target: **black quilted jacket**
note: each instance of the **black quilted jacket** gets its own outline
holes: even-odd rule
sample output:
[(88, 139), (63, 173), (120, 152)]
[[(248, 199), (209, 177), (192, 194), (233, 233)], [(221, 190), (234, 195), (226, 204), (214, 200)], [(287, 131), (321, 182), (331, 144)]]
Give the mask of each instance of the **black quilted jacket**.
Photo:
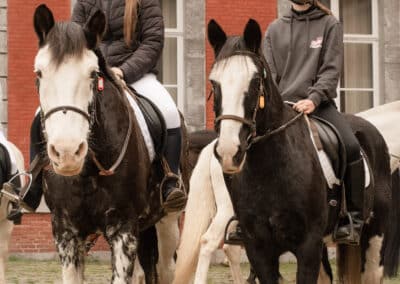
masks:
[(138, 80), (145, 74), (151, 72), (156, 73), (155, 66), (161, 54), (164, 42), (164, 24), (159, 0), (141, 0), (138, 12), (138, 19), (131, 46), (127, 46), (124, 41), (123, 30), (123, 25), (125, 0), (78, 0), (74, 7), (72, 15), (72, 21), (82, 25), (99, 9), (104, 10), (107, 20), (107, 30), (100, 47), (109, 65), (113, 67), (118, 67), (122, 69), (126, 82), (130, 84)]

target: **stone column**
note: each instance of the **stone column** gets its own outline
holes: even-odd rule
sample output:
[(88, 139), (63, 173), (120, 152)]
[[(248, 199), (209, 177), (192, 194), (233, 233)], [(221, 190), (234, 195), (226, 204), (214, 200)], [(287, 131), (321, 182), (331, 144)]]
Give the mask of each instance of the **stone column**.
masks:
[(3, 128), (7, 134), (8, 111), (7, 113), (7, 78), (8, 58), (7, 54), (8, 49), (7, 44), (7, 0), (0, 0), (0, 123)]
[(184, 110), (186, 122), (189, 131), (204, 129), (205, 127), (205, 72), (205, 1), (191, 0), (186, 0), (184, 3), (185, 18), (184, 37), (184, 51), (185, 77)]

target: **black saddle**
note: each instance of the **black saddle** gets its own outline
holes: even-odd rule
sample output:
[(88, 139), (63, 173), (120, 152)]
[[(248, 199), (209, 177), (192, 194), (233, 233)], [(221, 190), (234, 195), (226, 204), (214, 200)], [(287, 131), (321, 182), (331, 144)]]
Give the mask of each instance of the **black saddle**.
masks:
[(134, 89), (130, 88), (130, 89), (136, 97), (138, 105), (143, 114), (144, 117), (154, 144), (155, 151), (157, 156), (160, 157), (163, 155), (165, 149), (167, 138), (167, 130), (165, 121), (163, 116), (157, 106), (147, 98), (143, 96), (138, 93)]
[(310, 122), (314, 140), (317, 146), (318, 150), (323, 149), (331, 161), (333, 169), (337, 178), (343, 180), (346, 168), (346, 151), (345, 146), (339, 132), (334, 125), (327, 121), (321, 118), (314, 116), (310, 116)]

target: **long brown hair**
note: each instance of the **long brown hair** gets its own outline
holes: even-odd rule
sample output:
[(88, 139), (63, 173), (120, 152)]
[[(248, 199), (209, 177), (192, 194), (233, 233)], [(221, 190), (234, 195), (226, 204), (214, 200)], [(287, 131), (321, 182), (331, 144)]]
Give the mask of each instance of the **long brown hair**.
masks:
[(125, 42), (129, 47), (130, 45), (132, 40), (132, 36), (134, 31), (136, 27), (138, 16), (138, 8), (140, 4), (140, 0), (125, 0), (124, 22), (124, 27), (123, 25), (124, 33), (124, 38)]

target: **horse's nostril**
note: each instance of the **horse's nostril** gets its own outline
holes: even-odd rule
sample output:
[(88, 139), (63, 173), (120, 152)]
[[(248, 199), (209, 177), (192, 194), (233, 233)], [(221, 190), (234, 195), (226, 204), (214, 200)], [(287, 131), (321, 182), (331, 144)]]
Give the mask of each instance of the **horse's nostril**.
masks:
[(80, 144), (77, 151), (75, 153), (76, 156), (80, 156), (84, 151), (85, 147), (85, 143), (83, 142), (81, 143)]
[(58, 158), (60, 157), (60, 154), (56, 149), (54, 145), (50, 145), (50, 153), (54, 156)]

